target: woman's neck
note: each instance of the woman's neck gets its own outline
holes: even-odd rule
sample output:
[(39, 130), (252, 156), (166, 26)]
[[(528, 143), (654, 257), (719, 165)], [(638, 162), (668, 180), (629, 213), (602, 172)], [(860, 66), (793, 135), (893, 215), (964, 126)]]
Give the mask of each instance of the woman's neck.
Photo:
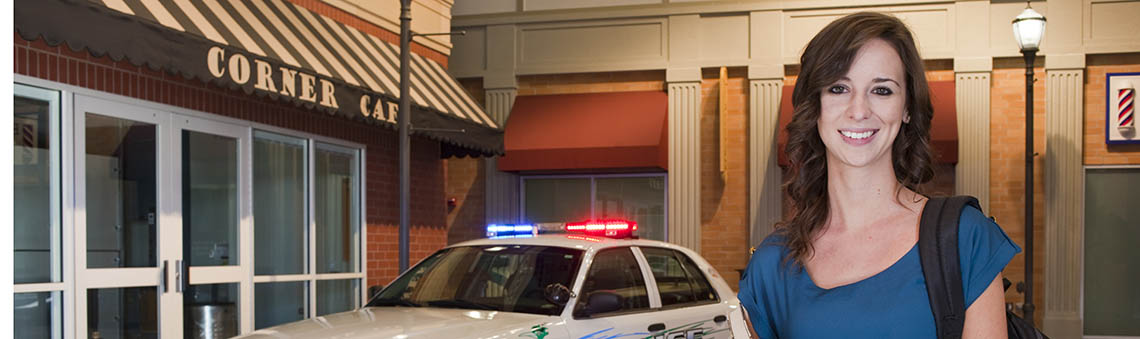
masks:
[(827, 225), (834, 231), (858, 231), (873, 224), (885, 216), (899, 212), (900, 208), (914, 209), (909, 202), (916, 200), (916, 193), (904, 187), (897, 181), (893, 167), (888, 158), (863, 167), (849, 167), (839, 161), (828, 161), (828, 186), (830, 217)]

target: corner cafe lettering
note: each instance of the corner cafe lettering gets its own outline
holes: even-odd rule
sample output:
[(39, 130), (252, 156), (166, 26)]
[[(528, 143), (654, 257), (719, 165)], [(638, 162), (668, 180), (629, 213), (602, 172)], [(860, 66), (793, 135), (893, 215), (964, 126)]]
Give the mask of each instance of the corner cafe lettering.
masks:
[[(351, 16), (326, 2), (282, 0), (199, 1), (103, 0), (14, 0), (14, 111), (14, 172), (13, 255), (14, 338), (230, 337), (289, 322), (361, 307), (370, 286), (388, 284), (396, 275), (398, 221), (396, 125), (399, 87), (399, 49), (380, 28), (360, 19), (348, 24), (332, 19)], [(502, 129), (443, 67), (444, 54), (424, 48), (410, 57), (412, 225), (410, 259), (423, 258), (447, 242), (435, 232), (446, 228), (445, 177), (448, 157), (503, 154)]]
[[(256, 58), (252, 60), (256, 70), (253, 87), (257, 90), (292, 97), (333, 109), (339, 108), (335, 93), (336, 87), (332, 82), (307, 73), (284, 67), (275, 68), (268, 62)], [(216, 46), (210, 48), (207, 54), (207, 65), (211, 74), (216, 78), (227, 77), (238, 85), (244, 85), (251, 80), (251, 72), (250, 59), (239, 53), (234, 53), (227, 58), (224, 48)], [(365, 117), (394, 124), (398, 110), (398, 104), (372, 95), (362, 94), (359, 100), (360, 114)]]

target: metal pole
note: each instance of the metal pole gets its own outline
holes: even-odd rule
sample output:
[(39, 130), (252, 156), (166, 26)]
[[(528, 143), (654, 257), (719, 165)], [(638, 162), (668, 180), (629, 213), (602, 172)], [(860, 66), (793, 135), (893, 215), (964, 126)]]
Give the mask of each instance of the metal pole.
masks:
[(1025, 287), (1025, 301), (1022, 309), (1025, 320), (1031, 324), (1034, 322), (1033, 315), (1034, 311), (1033, 292), (1034, 218), (1034, 155), (1033, 106), (1034, 64), (1036, 49), (1022, 51), (1026, 65), (1026, 126), (1025, 149), (1026, 155), (1025, 178)]
[(410, 43), (412, 36), (410, 26), (411, 0), (401, 0), (401, 12), (400, 16), (401, 26), (400, 57), (400, 90), (398, 120), (399, 136), (399, 208), (400, 214), (399, 219), (398, 260), (400, 273), (406, 272), (409, 265), (409, 244), (410, 222), (409, 210), (410, 196), (410, 121), (411, 115), (409, 90), (410, 54)]

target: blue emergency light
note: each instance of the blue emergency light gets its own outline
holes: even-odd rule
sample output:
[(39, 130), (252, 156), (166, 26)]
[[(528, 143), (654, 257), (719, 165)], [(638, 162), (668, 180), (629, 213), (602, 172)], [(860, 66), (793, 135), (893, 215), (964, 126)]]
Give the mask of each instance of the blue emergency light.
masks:
[(525, 225), (501, 224), (492, 224), (487, 226), (486, 231), (487, 237), (497, 238), (508, 237), (527, 237), (534, 236), (536, 228), (532, 225), (527, 224)]

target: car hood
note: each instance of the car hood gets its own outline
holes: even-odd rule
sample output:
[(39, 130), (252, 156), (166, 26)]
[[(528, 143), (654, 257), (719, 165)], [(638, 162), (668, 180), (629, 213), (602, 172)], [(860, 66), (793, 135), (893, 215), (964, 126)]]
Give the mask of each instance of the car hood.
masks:
[(474, 310), (416, 307), (370, 307), (352, 311), (328, 315), (304, 320), (259, 330), (236, 338), (251, 339), (274, 338), (338, 338), (343, 339), (386, 338), (438, 338), (461, 337), (473, 338), (508, 335), (512, 337), (529, 332), (536, 325), (550, 326), (549, 323), (561, 321), (559, 317), (533, 314)]

